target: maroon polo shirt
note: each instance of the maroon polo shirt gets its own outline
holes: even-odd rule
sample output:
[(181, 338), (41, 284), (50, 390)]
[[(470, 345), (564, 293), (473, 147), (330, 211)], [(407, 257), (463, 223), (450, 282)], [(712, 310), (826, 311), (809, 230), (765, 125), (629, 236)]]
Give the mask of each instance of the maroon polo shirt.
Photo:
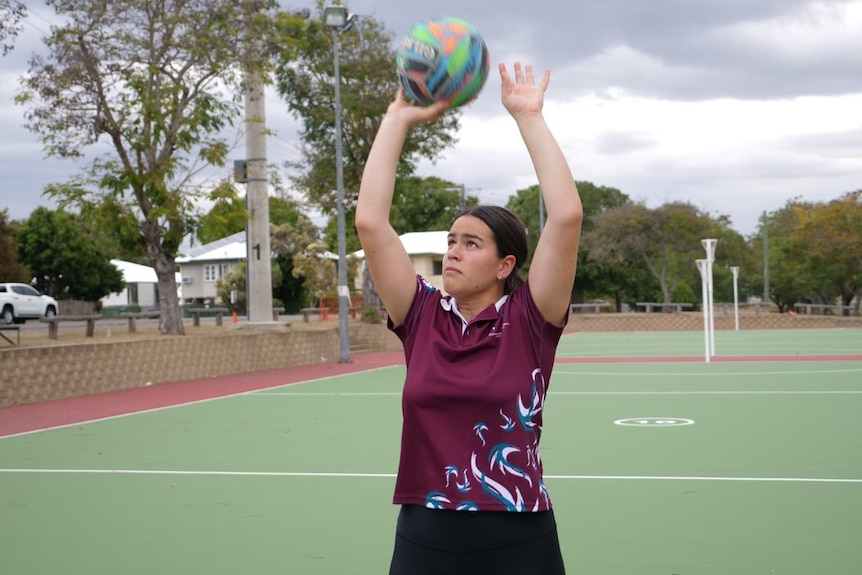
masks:
[(547, 323), (535, 305), (527, 283), (465, 323), (453, 300), (417, 276), (417, 292), (402, 326), (388, 326), (402, 340), (408, 369), (402, 397), (403, 422), (400, 461), (394, 496), (395, 504), (415, 504), (437, 509), (508, 511), (545, 511), (552, 507), (542, 479), (542, 463), (539, 453), (543, 407), (557, 347), (563, 328)]

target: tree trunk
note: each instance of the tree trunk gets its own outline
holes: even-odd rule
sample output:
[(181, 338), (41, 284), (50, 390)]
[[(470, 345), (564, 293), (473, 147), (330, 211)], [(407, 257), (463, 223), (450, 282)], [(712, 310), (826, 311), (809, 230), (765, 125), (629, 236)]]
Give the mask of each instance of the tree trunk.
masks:
[(362, 274), (363, 314), (363, 320), (377, 323), (382, 319), (381, 308), (381, 301), (367, 265), (363, 265)]
[(147, 248), (149, 260), (156, 272), (158, 281), (158, 295), (160, 316), (159, 321), (159, 332), (164, 335), (185, 335), (184, 328), (180, 312), (177, 290), (174, 259), (166, 254), (159, 245), (149, 244)]

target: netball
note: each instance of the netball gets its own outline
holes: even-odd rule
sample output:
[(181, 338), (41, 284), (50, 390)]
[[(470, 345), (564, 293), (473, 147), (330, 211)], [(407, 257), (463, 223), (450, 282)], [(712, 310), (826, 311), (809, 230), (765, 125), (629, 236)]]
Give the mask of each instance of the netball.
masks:
[(487, 79), (489, 67), (489, 53), (483, 38), (471, 24), (459, 18), (445, 17), (421, 22), (415, 25), (402, 40), (396, 54), (396, 66), (400, 82), (407, 96), (416, 103), (426, 106), (440, 100), (447, 100), (453, 108), (470, 102), (477, 97)]

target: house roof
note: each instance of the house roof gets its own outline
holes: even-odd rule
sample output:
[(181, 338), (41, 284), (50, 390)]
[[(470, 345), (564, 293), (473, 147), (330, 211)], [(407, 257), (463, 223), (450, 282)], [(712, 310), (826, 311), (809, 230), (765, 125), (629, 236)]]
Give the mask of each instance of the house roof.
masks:
[[(210, 243), (187, 250), (186, 254), (175, 259), (177, 264), (185, 264), (209, 261), (243, 261), (247, 259), (247, 252), (246, 231), (241, 231)], [(326, 251), (321, 254), (325, 259), (337, 260), (339, 255)]]
[(221, 239), (199, 246), (189, 249), (185, 255), (177, 257), (175, 261), (178, 263), (186, 263), (206, 261), (241, 260), (245, 260), (247, 256), (246, 241), (246, 231), (241, 231)]
[(122, 273), (124, 282), (128, 284), (137, 283), (157, 283), (158, 279), (155, 270), (151, 267), (121, 260), (111, 260), (111, 263)]
[[(445, 255), (448, 246), (447, 243), (448, 231), (430, 231), (428, 232), (412, 232), (403, 234), (398, 236), (409, 256), (422, 255)], [(358, 250), (353, 254), (360, 258), (364, 258), (364, 250)]]

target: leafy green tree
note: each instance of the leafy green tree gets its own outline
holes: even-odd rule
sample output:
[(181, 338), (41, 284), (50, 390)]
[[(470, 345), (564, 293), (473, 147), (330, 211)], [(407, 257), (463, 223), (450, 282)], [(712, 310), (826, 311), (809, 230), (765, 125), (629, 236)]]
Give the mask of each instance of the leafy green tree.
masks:
[(243, 11), (259, 7), (274, 7), (274, 2), (220, 0), (48, 0), (64, 23), (53, 28), (46, 40), (49, 56), (34, 55), (16, 101), (27, 107), (27, 128), (41, 135), (47, 155), (76, 158), (98, 143), (110, 145), (110, 152), (93, 160), (77, 186), (78, 193), (59, 196), (58, 201), (80, 205), (83, 212), (106, 203), (125, 228), (136, 230), (134, 240), (157, 273), (161, 334), (184, 334), (175, 285), (175, 259), (183, 237), (194, 228), (195, 204), (209, 193), (191, 182), (198, 169), (208, 165), (223, 166), (230, 148), (223, 137), (225, 129), (238, 117), (243, 72), (267, 65), (265, 59), (244, 62), (244, 38), (268, 36), (265, 18), (246, 18)]
[(223, 180), (216, 187), (211, 198), (214, 202), (213, 207), (198, 220), (197, 237), (201, 244), (207, 244), (244, 230), (249, 216), (244, 197), (240, 196), (235, 186), (228, 180)]
[[(197, 234), (197, 238), (203, 245), (244, 230), (249, 216), (245, 199), (229, 181), (223, 181), (217, 188), (217, 194), (215, 203), (211, 209), (200, 218)], [(268, 196), (270, 225), (278, 225), (295, 221), (301, 211), (296, 202), (277, 196)]]
[[(461, 193), (459, 186), (436, 177), (424, 177), (409, 176), (397, 179), (390, 220), (398, 234), (413, 232), (448, 230), (461, 210)], [(337, 221), (332, 217), (324, 227), (323, 234), (328, 246), (337, 246)], [(357, 236), (352, 232), (347, 235), (347, 251), (352, 252), (361, 249)], [(479, 199), (475, 196), (466, 195), (463, 204), (468, 208), (479, 203)], [(353, 230), (353, 211), (345, 215), (348, 229)]]
[(22, 29), (22, 22), (26, 14), (26, 7), (24, 3), (17, 0), (0, 0), (0, 48), (3, 56), (7, 55), (14, 47), (14, 40)]
[[(412, 176), (401, 178), (397, 182), (390, 220), (398, 233), (448, 230), (461, 210), (461, 191), (458, 185), (435, 177), (421, 178)], [(469, 208), (479, 203), (478, 197), (466, 195), (464, 199), (464, 207)]]
[[(790, 309), (797, 301), (810, 301), (820, 303), (834, 303), (839, 300), (843, 305), (849, 305), (862, 294), (862, 190), (845, 194), (829, 203), (814, 203), (791, 200), (781, 209), (770, 214), (762, 224), (768, 226), (770, 297), (781, 310)], [(753, 242), (762, 245), (763, 228)]]
[(794, 235), (794, 240), (806, 254), (812, 272), (817, 293), (823, 301), (831, 303), (838, 299), (844, 305), (849, 305), (856, 298), (862, 294), (862, 189), (845, 195), (828, 203), (818, 203), (811, 210), (801, 211), (798, 215), (799, 226)]
[[(620, 285), (618, 274), (613, 273), (608, 262), (594, 262), (589, 256), (589, 244), (582, 240), (579, 252), (579, 260), (576, 281), (573, 290), (572, 301), (580, 302), (588, 298), (607, 297), (613, 290), (608, 288)], [(623, 205), (628, 201), (628, 197), (616, 188), (596, 185), (587, 181), (576, 181), (578, 190), (584, 209), (584, 220), (582, 226), (582, 236), (593, 229), (598, 214)], [(535, 185), (528, 188), (519, 190), (510, 198), (507, 207), (519, 216), (527, 228), (530, 252), (532, 254), (538, 241), (541, 226), (540, 217), (539, 186)], [(528, 263), (525, 269), (530, 269)]]
[[(240, 262), (235, 266), (222, 278), (217, 281), (216, 287), (217, 295), (221, 300), (222, 304), (227, 306), (231, 311), (240, 314), (247, 313), (247, 283), (246, 262)], [(273, 288), (274, 292), (280, 287), (283, 279), (280, 268), (274, 266), (272, 272)], [(235, 295), (235, 301), (232, 300)]]
[(16, 224), (8, 220), (8, 209), (0, 210), (0, 277), (5, 281), (26, 283), (30, 281), (31, 276), (28, 270), (19, 262), (15, 240)]
[(670, 202), (652, 210), (639, 203), (629, 203), (600, 214), (593, 228), (585, 236), (585, 241), (590, 247), (591, 257), (597, 262), (609, 261), (619, 270), (627, 267), (629, 276), (625, 284), (631, 290), (638, 280), (641, 286), (627, 295), (635, 300), (672, 302), (677, 297), (687, 297), (699, 295), (701, 282), (694, 260), (705, 258), (701, 240), (705, 238), (715, 238), (719, 240), (714, 269), (714, 279), (717, 286), (730, 273), (728, 259), (733, 257), (728, 251), (720, 249), (725, 245), (746, 246), (741, 237), (729, 228), (729, 220), (725, 215), (713, 219), (690, 204), (682, 202)]
[(319, 230), (309, 219), (304, 218), (272, 228), (272, 250), (282, 259), (292, 261), (291, 274), (296, 278), (301, 278), (304, 286), (303, 297), (300, 307), (315, 305), (322, 298), (335, 292), (337, 281), (336, 266), (334, 261), (326, 257), (327, 249), (319, 237)]
[[(300, 28), (288, 14), (280, 21), (286, 49), (276, 66), (276, 87), (291, 113), (301, 121), (301, 158), (286, 164), (293, 173), (293, 184), (311, 205), (318, 206), (327, 217), (336, 215), (336, 178), (333, 32), (322, 25), (322, 1), (317, 1), (318, 17), (311, 18)], [(352, 215), (366, 158), (383, 116), (398, 87), (394, 67), (393, 34), (372, 16), (362, 15), (351, 30), (340, 34), (340, 64), (344, 192), (349, 246), (358, 246), (353, 237)], [(440, 121), (416, 127), (408, 136), (399, 165), (399, 176), (411, 176), (421, 158), (434, 159), (441, 151), (455, 142), (455, 133), (459, 127), (459, 110), (451, 110)], [(329, 249), (335, 251), (338, 244), (330, 242)]]
[(753, 239), (753, 245), (761, 247), (764, 226), (767, 230), (769, 271), (769, 297), (782, 312), (792, 308), (793, 303), (804, 300), (806, 296), (814, 291), (814, 287), (809, 282), (811, 277), (805, 256), (798, 250), (802, 247), (793, 241), (793, 234), (798, 225), (798, 213), (800, 208), (805, 209), (811, 204), (804, 204), (793, 198), (784, 207), (769, 214), (761, 221), (761, 233)]
[(17, 234), (17, 240), (20, 260), (26, 264), (33, 274), (35, 286), (43, 292), (61, 299), (75, 299), (95, 302), (108, 295), (122, 290), (125, 286), (122, 274), (110, 261), (111, 257), (101, 249), (102, 243), (94, 238), (79, 216), (61, 210), (53, 211), (40, 206), (21, 225)]
[[(332, 233), (337, 208), (333, 32), (322, 25), (323, 0), (316, 0), (316, 16), (301, 24), (288, 13), (278, 18), (284, 49), (276, 65), (276, 87), (289, 109), (300, 121), (302, 146), (300, 158), (286, 164), (294, 173), (293, 184), (309, 203), (318, 207), (331, 221), (324, 236), (330, 251), (337, 251), (337, 233)], [(350, 31), (340, 33), (340, 88), (342, 119), (343, 184), (347, 247), (350, 251), (359, 247), (353, 225), (356, 199), (365, 162), (385, 111), (396, 94), (398, 83), (393, 67), (394, 56), (392, 32), (373, 16), (363, 15)], [(415, 127), (407, 137), (399, 160), (398, 177), (413, 176), (420, 159), (435, 159), (441, 151), (454, 144), (459, 126), (460, 110), (452, 109), (439, 121)], [(366, 307), (379, 314), (379, 300), (370, 277), (363, 277), (363, 293)]]

